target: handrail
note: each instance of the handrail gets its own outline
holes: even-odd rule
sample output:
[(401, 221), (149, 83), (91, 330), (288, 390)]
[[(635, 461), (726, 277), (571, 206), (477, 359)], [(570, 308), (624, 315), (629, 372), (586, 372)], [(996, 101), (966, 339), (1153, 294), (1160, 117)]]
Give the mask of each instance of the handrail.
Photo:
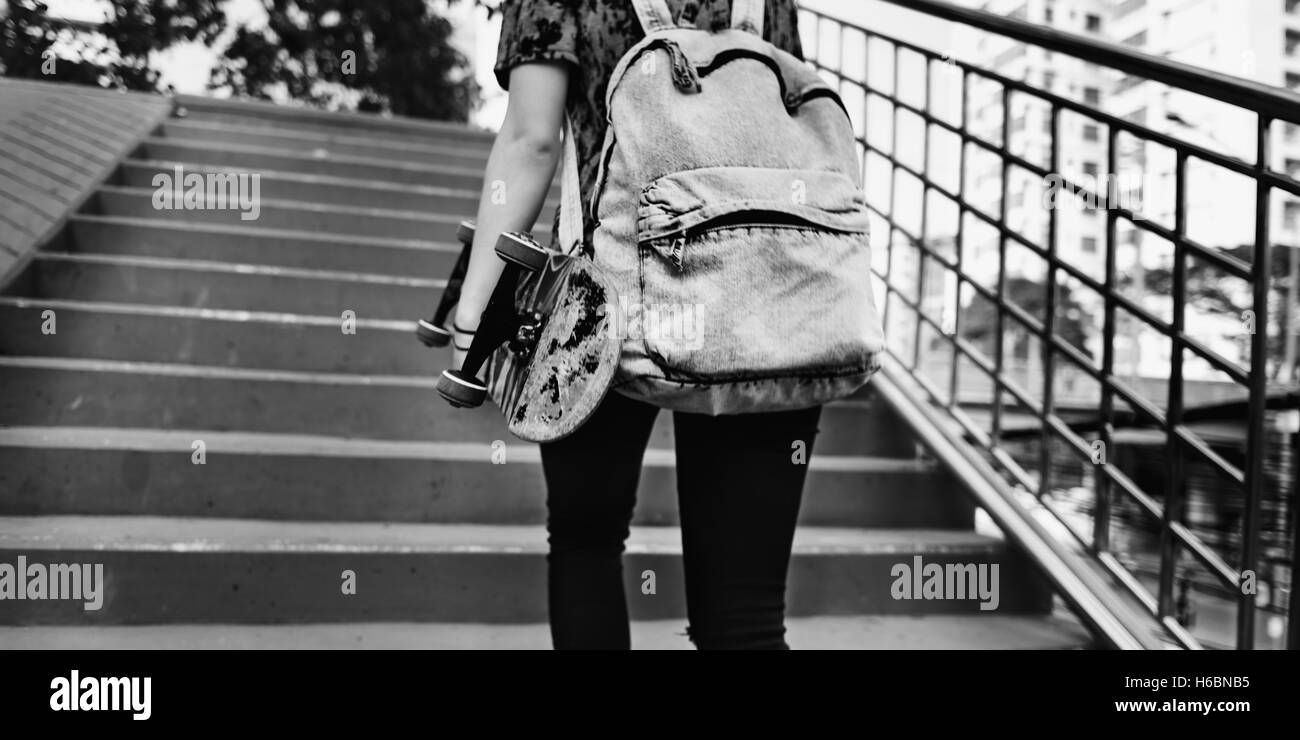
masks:
[[(1262, 527), (1261, 505), (1273, 492), (1267, 487), (1265, 412), (1278, 406), (1267, 380), (1267, 329), (1249, 330), (1249, 362), (1233, 360), (1186, 328), (1189, 261), (1251, 284), (1250, 326), (1269, 327), (1272, 195), (1300, 196), (1300, 180), (1271, 167), (1271, 127), (1279, 119), (1300, 122), (1300, 95), (1164, 59), (1121, 46), (935, 0), (883, 0), (894, 5), (1017, 40), (1255, 112), (1255, 153), (1251, 161), (1206, 147), (997, 72), (809, 8), (799, 10), (816, 21), (806, 57), (819, 72), (861, 92), (862, 132), (854, 131), (864, 170), (887, 176), (888, 200), (866, 199), (874, 220), (887, 228), (884, 260), (873, 262), (889, 342), (885, 352), (920, 390), (914, 401), (955, 424), (965, 437), (962, 444), (1015, 489), (1034, 493), (1040, 510), (1064, 525), (1064, 532), (1180, 646), (1201, 646), (1186, 628), (1173, 590), (1185, 567), (1198, 567), (1235, 595), (1238, 648), (1255, 646), (1256, 597), (1240, 585), (1263, 564), (1264, 547), (1273, 559), (1286, 538)], [(1099, 138), (1108, 177), (1118, 173), (1121, 135), (1170, 149), (1174, 153), (1172, 225), (1150, 220), (1145, 209), (1112, 204), (1116, 183), (1090, 189), (1061, 175), (1062, 113), (1080, 114), (1108, 132)], [(1058, 208), (1044, 205), (1045, 236), (1031, 237), (1009, 222), (1011, 168), (1039, 178), (1051, 177), (1106, 212), (1096, 236), (1106, 245), (1097, 270), (1088, 270), (1057, 254)], [(1188, 172), (1197, 160), (1252, 180), (1255, 192), (1255, 230), (1248, 258), (1218, 244), (1202, 244), (1188, 234)], [(1185, 396), (1184, 353), (1245, 391), (1246, 439), (1242, 455), (1224, 454), (1189, 425), (1203, 415)], [(1164, 318), (1127, 293), (1116, 271), (1120, 224), (1172, 246), (1171, 317)], [(1235, 557), (1219, 551), (1185, 520), (1192, 473), (1185, 461), (1194, 462), (1240, 491), (1240, 533), (1234, 541)], [(1094, 453), (1113, 445), (1119, 424), (1126, 418), (1164, 433), (1164, 477), (1155, 487)], [(1117, 359), (1116, 340), (1128, 324), (1155, 333), (1170, 342), (1168, 381), (1158, 395), (1129, 382)], [(1129, 571), (1112, 546), (1112, 516), (1155, 522), (1160, 568), (1154, 594)], [(1056, 329), (1059, 281), (1068, 281), (1097, 303), (1102, 356), (1094, 357)], [(1022, 94), (1046, 104), (1046, 163), (1013, 150), (1012, 101)], [(868, 45), (884, 43), (893, 49), (893, 81), (876, 84), (865, 68), (845, 69), (846, 31), (863, 36)], [(1080, 424), (1056, 398), (1057, 367), (1100, 389), (1097, 424)], [(1046, 303), (1030, 312), (1007, 293), (1010, 248), (1033, 262)], [(966, 162), (974, 153), (997, 158), (1001, 193), (994, 208), (968, 199)], [(1062, 487), (1078, 486), (1090, 479), (1095, 492), (1091, 534), (1081, 534), (1053, 500)], [(965, 261), (967, 221), (992, 235), (983, 248), (997, 247), (997, 286), (971, 272)], [(960, 69), (960, 121), (932, 111), (933, 64)], [(1009, 330), (1037, 343), (1042, 374), (1022, 378), (1004, 354), (1004, 336)], [(1001, 123), (971, 121), (969, 87), (977, 79), (1000, 85)], [(957, 138), (956, 188), (942, 184), (932, 171), (931, 132)], [(1037, 426), (1038, 450), (1016, 459), (1003, 418), (1016, 407)], [(989, 425), (982, 428), (968, 413), (969, 399), (959, 394), (958, 377), (990, 380)], [(991, 350), (964, 335), (962, 308), (977, 299), (995, 309), (988, 333)], [(925, 63), (924, 102), (899, 93), (900, 52), (919, 55)], [(920, 188), (920, 221), (899, 219), (895, 202), (902, 177)], [(956, 207), (956, 232), (931, 233), (930, 196)], [(1088, 469), (1057, 484), (1053, 446)], [(923, 358), (942, 346), (949, 353), (942, 383), (922, 370)], [(933, 316), (932, 287), (957, 305), (944, 324)], [(897, 153), (902, 135), (921, 138), (918, 163)], [(836, 25), (840, 37), (831, 53), (823, 54), (822, 22)], [(885, 136), (872, 134), (873, 115), (892, 119)], [(997, 483), (990, 484), (1008, 506), (1025, 508)], [(1300, 614), (1289, 611), (1289, 633), (1300, 631)], [(900, 117), (920, 121), (900, 135)]]
[[(994, 33), (1056, 52), (1083, 59), (1130, 74), (1182, 88), (1273, 117), (1300, 123), (1300, 95), (1294, 92), (1145, 53), (1123, 45), (954, 4), (945, 0), (880, 0), (885, 2), (936, 17)], [(864, 30), (858, 25), (836, 18), (844, 25)]]
[(973, 454), (960, 437), (943, 428), (932, 411), (903, 389), (899, 372), (886, 363), (871, 385), (917, 436), (921, 444), (966, 488), (1002, 531), (1038, 564), (1068, 602), (1100, 638), (1111, 647), (1121, 649), (1147, 649), (1163, 647), (1144, 626), (1115, 596), (1083, 562), (1081, 557), (1071, 553), (1059, 543), (1035, 520), (1013, 504), (1011, 489), (984, 460)]

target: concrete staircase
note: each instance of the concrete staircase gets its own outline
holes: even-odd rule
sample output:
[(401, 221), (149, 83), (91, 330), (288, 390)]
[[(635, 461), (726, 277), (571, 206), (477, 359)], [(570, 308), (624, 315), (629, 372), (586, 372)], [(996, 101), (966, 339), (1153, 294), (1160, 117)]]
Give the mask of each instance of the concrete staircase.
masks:
[[(453, 411), (432, 390), (449, 355), (418, 345), (412, 321), (429, 313), (456, 256), (455, 223), (474, 211), (490, 136), (455, 126), (289, 110), (263, 105), (186, 99), (186, 117), (169, 119), (138, 148), (47, 248), (0, 295), (0, 561), (103, 562), (109, 589), (102, 611), (89, 612), (73, 601), (0, 601), (0, 646), (546, 646), (544, 496), (537, 450), (509, 436), (495, 410)], [(789, 583), (791, 642), (794, 647), (1081, 647), (1092, 640), (1054, 601), (1034, 566), (993, 532), (975, 531), (976, 512), (956, 481), (921, 456), (904, 424), (869, 390), (827, 408), (812, 464)], [(664, 413), (653, 434), (625, 568), (637, 646), (686, 647), (670, 415)], [(244, 222), (236, 211), (155, 210), (153, 177), (180, 164), (186, 172), (233, 171), (261, 174), (261, 216)], [(1000, 608), (981, 613), (975, 600), (894, 600), (892, 566), (919, 556), (927, 563), (999, 563)], [(641, 593), (641, 573), (656, 571), (656, 594)], [(356, 594), (342, 593), (343, 572), (356, 574)], [(341, 331), (345, 311), (355, 312), (356, 334)], [(44, 332), (46, 310), (55, 312), (56, 333)], [(546, 239), (550, 208), (537, 229)], [(206, 462), (193, 462), (200, 441)]]

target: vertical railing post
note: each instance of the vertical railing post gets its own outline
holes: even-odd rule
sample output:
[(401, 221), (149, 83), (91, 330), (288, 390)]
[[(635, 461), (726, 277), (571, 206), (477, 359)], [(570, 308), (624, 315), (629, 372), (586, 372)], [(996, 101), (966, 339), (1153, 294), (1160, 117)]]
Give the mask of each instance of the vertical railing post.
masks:
[[(956, 268), (953, 325), (953, 338), (961, 338), (961, 297), (963, 292), (965, 223), (967, 214), (966, 193), (966, 155), (967, 147), (965, 139), (959, 137), (958, 181), (957, 191), (958, 201), (957, 226), (954, 261)], [(959, 359), (960, 355), (954, 341), (949, 380), (949, 408), (957, 407), (959, 394), (958, 381)], [(960, 103), (960, 130), (964, 133), (968, 131), (968, 98), (969, 72), (963, 68), (961, 75)]]
[[(1106, 469), (1112, 454), (1114, 427), (1114, 393), (1111, 384), (1114, 378), (1116, 319), (1115, 283), (1118, 215), (1113, 208), (1106, 208), (1106, 239), (1104, 273), (1102, 362), (1100, 392), (1100, 422), (1098, 432), (1102, 456), (1100, 463), (1094, 462), (1096, 508), (1094, 515), (1093, 547), (1094, 555), (1110, 551), (1111, 491), (1111, 481)], [(1118, 172), (1118, 130), (1111, 124), (1107, 134), (1107, 172), (1114, 174)]]
[[(926, 250), (917, 246), (917, 288), (916, 299), (917, 313), (914, 330), (913, 359), (913, 367), (919, 368), (921, 360), (922, 313), (924, 309), (926, 260)], [(922, 193), (920, 230), (919, 236), (923, 246), (929, 241), (928, 226), (928, 213), (929, 187), (923, 179), (921, 183)], [(923, 176), (929, 178), (929, 161), (930, 126), (928, 121), (923, 118), (922, 151), (922, 159), (920, 171)], [(924, 109), (928, 116), (931, 112), (931, 96), (930, 71), (932, 60), (925, 58), (926, 77), (924, 95)]]
[(1002, 424), (1002, 389), (1004, 381), (1004, 350), (1007, 254), (1007, 227), (1008, 203), (1010, 190), (1009, 183), (1011, 167), (1008, 155), (1010, 150), (1011, 110), (1011, 90), (1003, 84), (1001, 93), (1002, 109), (1002, 145), (1000, 153), (1001, 163), (1001, 187), (998, 224), (998, 271), (996, 285), (994, 353), (995, 376), (993, 382), (992, 417), (991, 421), (992, 443), (997, 447), (1000, 443)]
[[(1300, 650), (1300, 590), (1297, 583), (1297, 565), (1300, 561), (1300, 509), (1295, 505), (1300, 499), (1300, 428), (1293, 426), (1291, 432), (1291, 479), (1292, 487), (1291, 526), (1290, 530), (1291, 546), (1288, 616), (1287, 631), (1287, 650)], [(1300, 408), (1292, 409), (1291, 413), (1300, 414)]]
[[(1268, 169), (1270, 158), (1269, 131), (1271, 119), (1260, 113), (1257, 126), (1255, 242), (1252, 269), (1254, 326), (1251, 342), (1249, 405), (1244, 484), (1240, 570), (1244, 573), (1257, 571), (1258, 552), (1259, 508), (1263, 486), (1263, 465), (1266, 440), (1265, 429), (1267, 377), (1268, 300), (1271, 275), (1270, 252), (1270, 204), (1271, 188), (1263, 178)], [(1254, 649), (1255, 600), (1253, 594), (1239, 593), (1237, 636), (1239, 649)]]
[[(1158, 600), (1158, 616), (1164, 618), (1176, 615), (1173, 593), (1180, 547), (1173, 533), (1173, 526), (1182, 521), (1182, 511), (1185, 500), (1182, 448), (1179, 435), (1183, 410), (1183, 336), (1186, 296), (1186, 258), (1182, 240), (1186, 237), (1187, 211), (1187, 154), (1181, 151), (1177, 153), (1175, 177), (1175, 233), (1172, 290), (1172, 306), (1170, 372), (1167, 389), (1165, 457), (1166, 473), (1163, 513), (1160, 534), (1160, 566)], [(1139, 286), (1139, 296), (1144, 292), (1145, 286)]]
[[(884, 308), (882, 314), (882, 321), (887, 337), (891, 323), (891, 307), (894, 302), (890, 300), (891, 295), (896, 289), (894, 285), (895, 250), (894, 245), (897, 232), (896, 221), (897, 212), (896, 203), (898, 169), (891, 159), (889, 166), (889, 201), (890, 229), (886, 260), (885, 279), (886, 291)], [(890, 157), (896, 159), (898, 138), (898, 105), (891, 101)], [(891, 97), (897, 101), (899, 77), (898, 65), (899, 51), (897, 44), (893, 44), (893, 61)]]
[[(1055, 261), (1057, 252), (1058, 215), (1059, 203), (1053, 201), (1048, 214), (1046, 281), (1046, 290), (1044, 314), (1044, 338), (1039, 342), (1042, 356), (1043, 386), (1040, 450), (1040, 484), (1038, 494), (1040, 498), (1050, 493), (1052, 484), (1052, 431), (1048, 420), (1054, 413), (1054, 354), (1051, 340), (1055, 332), (1056, 295), (1057, 289)], [(1051, 133), (1049, 160), (1049, 172), (1060, 173), (1058, 132), (1060, 107), (1053, 103), (1049, 113)]]
[(862, 111), (862, 152), (861, 173), (864, 195), (868, 184), (868, 173), (867, 169), (868, 155), (871, 148), (869, 136), (869, 100), (871, 92), (869, 77), (871, 45), (871, 39), (870, 35), (863, 35), (864, 55), (862, 74), (862, 88), (863, 92)]

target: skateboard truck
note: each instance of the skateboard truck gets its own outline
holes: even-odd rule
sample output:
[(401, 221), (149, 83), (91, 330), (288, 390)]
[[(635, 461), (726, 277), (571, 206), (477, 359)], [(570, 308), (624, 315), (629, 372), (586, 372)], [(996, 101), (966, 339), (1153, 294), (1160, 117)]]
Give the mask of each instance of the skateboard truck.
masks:
[(545, 268), (550, 252), (538, 244), (529, 234), (522, 232), (505, 232), (500, 235), (494, 251), (506, 264), (482, 314), (471, 344), (461, 368), (444, 370), (437, 384), (437, 392), (454, 407), (474, 407), (482, 405), (487, 396), (487, 384), (477, 376), (482, 366), (497, 347), (506, 343), (513, 352), (526, 353), (535, 344), (543, 317), (537, 312), (520, 316), (515, 307), (515, 297), (520, 279), (525, 272), (534, 272)]
[(453, 332), (447, 328), (448, 316), (459, 300), (463, 280), (468, 266), (475, 229), (475, 220), (462, 220), (458, 226), (456, 236), (462, 246), (462, 250), (452, 270), (438, 305), (432, 317), (428, 319), (420, 319), (417, 323), (416, 336), (427, 347), (445, 347), (452, 341)]
[(510, 343), (510, 349), (517, 354), (526, 354), (532, 350), (536, 343), (542, 327), (543, 315), (535, 311), (528, 314), (518, 314), (519, 325), (515, 336)]

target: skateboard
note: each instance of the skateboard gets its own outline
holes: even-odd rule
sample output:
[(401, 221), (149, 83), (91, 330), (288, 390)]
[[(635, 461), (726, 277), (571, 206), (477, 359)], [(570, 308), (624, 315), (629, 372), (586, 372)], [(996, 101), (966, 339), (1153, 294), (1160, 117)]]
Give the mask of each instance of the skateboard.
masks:
[[(437, 384), (438, 393), (453, 406), (472, 408), (481, 405), (489, 395), (504, 414), (510, 433), (528, 442), (550, 442), (568, 435), (582, 425), (598, 407), (612, 383), (621, 352), (617, 292), (608, 275), (590, 260), (541, 247), (527, 232), (506, 232), (499, 237), (494, 251), (506, 264), (486, 307), (461, 368), (444, 370)], [(486, 381), (477, 375), (486, 366)]]
[(453, 333), (448, 324), (448, 319), (459, 300), (461, 289), (468, 264), (475, 230), (475, 220), (462, 220), (458, 226), (456, 237), (462, 246), (460, 254), (453, 267), (439, 302), (431, 318), (417, 321), (416, 336), (425, 346), (433, 348), (446, 346), (452, 341)]

